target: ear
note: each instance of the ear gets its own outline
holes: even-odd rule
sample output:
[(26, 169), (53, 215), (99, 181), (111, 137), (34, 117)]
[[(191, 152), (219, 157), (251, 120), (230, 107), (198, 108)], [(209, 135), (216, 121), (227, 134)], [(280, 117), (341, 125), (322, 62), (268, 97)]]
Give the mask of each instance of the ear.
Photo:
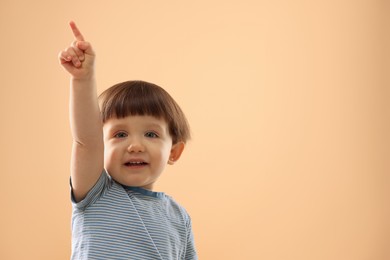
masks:
[(168, 162), (168, 164), (173, 165), (180, 157), (185, 147), (185, 143), (183, 142), (179, 142), (173, 145), (171, 150), (170, 155)]

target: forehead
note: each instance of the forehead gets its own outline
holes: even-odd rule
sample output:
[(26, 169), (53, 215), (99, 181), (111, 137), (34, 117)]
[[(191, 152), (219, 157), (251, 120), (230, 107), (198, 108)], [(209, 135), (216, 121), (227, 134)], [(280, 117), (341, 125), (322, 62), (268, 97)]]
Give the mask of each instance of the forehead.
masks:
[(166, 121), (162, 118), (158, 118), (153, 116), (145, 115), (130, 115), (132, 116), (128, 116), (121, 118), (113, 117), (108, 120), (104, 123), (103, 128), (107, 130), (125, 127), (128, 128), (130, 127), (133, 128), (139, 127), (144, 128), (157, 128), (162, 131), (167, 131), (168, 129), (168, 125)]

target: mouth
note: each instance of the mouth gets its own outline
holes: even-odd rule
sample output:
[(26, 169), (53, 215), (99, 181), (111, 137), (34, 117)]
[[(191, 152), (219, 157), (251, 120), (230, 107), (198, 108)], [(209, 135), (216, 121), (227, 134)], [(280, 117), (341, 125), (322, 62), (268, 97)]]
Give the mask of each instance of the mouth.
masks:
[(128, 167), (139, 167), (148, 165), (149, 164), (143, 161), (128, 161), (130, 162), (126, 162), (124, 165)]

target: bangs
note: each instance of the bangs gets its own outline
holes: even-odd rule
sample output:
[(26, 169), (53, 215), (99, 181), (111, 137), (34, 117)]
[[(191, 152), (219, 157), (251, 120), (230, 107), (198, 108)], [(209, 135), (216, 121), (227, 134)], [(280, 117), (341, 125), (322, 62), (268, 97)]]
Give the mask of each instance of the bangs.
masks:
[(104, 123), (111, 118), (123, 118), (129, 116), (143, 115), (157, 117), (155, 118), (163, 119), (167, 122), (171, 136), (174, 142), (181, 141), (186, 142), (186, 140), (190, 138), (188, 123), (181, 109), (171, 96), (162, 88), (154, 84), (143, 81), (127, 81), (115, 85), (103, 92), (99, 97), (100, 108), (103, 122)]
[(164, 101), (162, 97), (165, 91), (156, 85), (140, 81), (132, 81), (130, 82), (119, 83), (101, 94), (99, 98), (101, 102), (101, 110), (103, 122), (105, 122), (112, 117), (121, 118), (137, 115), (144, 115), (153, 116), (159, 118), (163, 118), (168, 121), (170, 119), (165, 117), (170, 114), (164, 105)]

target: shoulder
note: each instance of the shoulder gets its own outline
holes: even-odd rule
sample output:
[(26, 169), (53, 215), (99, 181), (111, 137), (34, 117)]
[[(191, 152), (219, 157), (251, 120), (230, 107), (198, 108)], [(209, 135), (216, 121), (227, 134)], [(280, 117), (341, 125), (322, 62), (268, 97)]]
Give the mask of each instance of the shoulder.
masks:
[(121, 190), (121, 186), (113, 180), (109, 174), (104, 170), (95, 184), (87, 194), (85, 198), (82, 200), (78, 202), (76, 202), (72, 194), (71, 200), (74, 207), (79, 210), (84, 210), (89, 207), (95, 204), (103, 198), (109, 196), (110, 196), (111, 193), (115, 193), (116, 190)]
[(172, 197), (168, 195), (166, 195), (166, 197), (170, 210), (175, 214), (182, 217), (184, 221), (185, 221), (187, 225), (191, 220), (190, 216), (188, 212), (184, 206), (183, 206)]

